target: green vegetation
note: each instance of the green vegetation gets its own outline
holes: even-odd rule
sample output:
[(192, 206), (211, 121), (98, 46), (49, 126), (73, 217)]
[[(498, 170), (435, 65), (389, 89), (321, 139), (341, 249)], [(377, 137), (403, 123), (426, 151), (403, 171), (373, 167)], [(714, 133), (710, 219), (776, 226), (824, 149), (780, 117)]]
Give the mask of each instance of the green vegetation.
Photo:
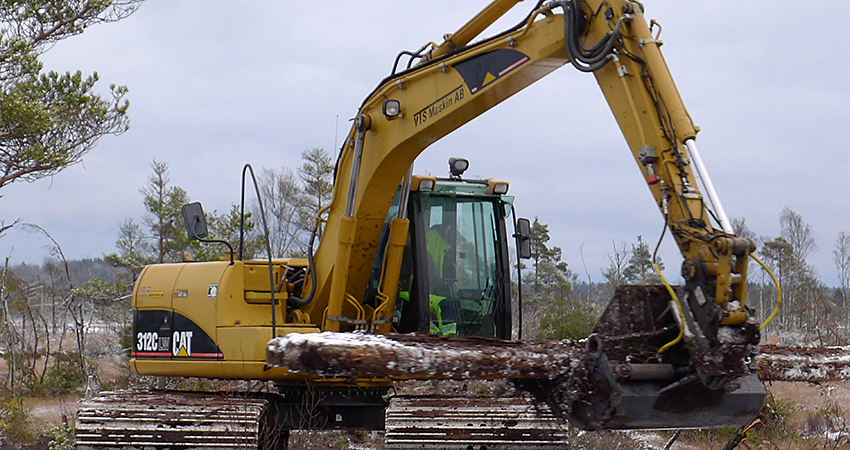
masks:
[(36, 439), (37, 435), (35, 428), (31, 420), (28, 408), (25, 407), (19, 397), (12, 396), (8, 396), (0, 400), (0, 436), (4, 437), (12, 442), (23, 443), (30, 442)]
[(47, 369), (44, 380), (42, 389), (49, 395), (56, 395), (65, 394), (77, 391), (85, 385), (87, 374), (82, 368), (91, 363), (87, 361), (82, 361), (81, 356), (77, 353), (60, 353), (54, 356), (52, 365)]
[(548, 307), (542, 315), (539, 329), (536, 337), (540, 339), (553, 340), (570, 339), (574, 340), (586, 338), (592, 331), (593, 327), (596, 322), (598, 315), (595, 311), (577, 304), (564, 301), (556, 301)]
[(50, 429), (49, 433), (52, 439), (48, 444), (48, 450), (74, 450), (75, 446), (74, 435), (75, 431), (74, 426), (70, 426), (66, 424), (62, 423)]
[(761, 421), (763, 425), (756, 433), (750, 433), (746, 442), (757, 445), (767, 442), (775, 442), (785, 440), (795, 441), (799, 439), (799, 431), (790, 428), (789, 419), (801, 409), (791, 400), (776, 398), (772, 394), (767, 397), (758, 417)]
[[(0, 13), (0, 125), (0, 188), (15, 182), (30, 181), (51, 176), (76, 163), (105, 135), (123, 133), (129, 126), (127, 111), (129, 104), (125, 97), (128, 91), (126, 86), (111, 85), (106, 99), (93, 90), (99, 79), (97, 72), (85, 77), (79, 70), (73, 73), (43, 72), (42, 54), (64, 39), (81, 33), (90, 25), (121, 20), (136, 10), (141, 0), (101, 1), (79, 0), (38, 1), (24, 0), (5, 3)], [(6, 226), (0, 217), (0, 235), (18, 221)]]

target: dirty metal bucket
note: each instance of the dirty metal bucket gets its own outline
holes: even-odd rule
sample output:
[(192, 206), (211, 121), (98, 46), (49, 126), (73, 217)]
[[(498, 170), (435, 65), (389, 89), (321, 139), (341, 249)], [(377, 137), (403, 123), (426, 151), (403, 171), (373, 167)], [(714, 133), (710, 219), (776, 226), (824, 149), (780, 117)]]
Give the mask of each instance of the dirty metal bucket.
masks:
[[(663, 353), (658, 353), (659, 348), (676, 338), (679, 329), (678, 310), (664, 286), (620, 286), (588, 339), (585, 357), (587, 385), (572, 387), (580, 393), (570, 401), (570, 420), (585, 429), (682, 428), (737, 428), (750, 422), (760, 410), (766, 394), (750, 361), (722, 361), (717, 364), (720, 369), (707, 376), (696, 369), (701, 354), (693, 338), (701, 331), (686, 327), (685, 339)], [(752, 350), (752, 346), (738, 339), (726, 352), (732, 360)], [(683, 300), (683, 314), (689, 314), (686, 288), (680, 288), (678, 296)]]

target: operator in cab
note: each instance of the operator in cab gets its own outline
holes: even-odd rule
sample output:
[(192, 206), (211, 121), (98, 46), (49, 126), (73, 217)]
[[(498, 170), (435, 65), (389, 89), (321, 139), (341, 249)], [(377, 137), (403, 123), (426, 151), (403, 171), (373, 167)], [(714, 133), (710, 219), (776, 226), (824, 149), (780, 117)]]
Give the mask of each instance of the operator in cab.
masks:
[(443, 335), (457, 335), (457, 319), (452, 299), (458, 283), (445, 277), (451, 272), (448, 267), (454, 263), (445, 257), (450, 253), (451, 247), (446, 240), (451, 229), (449, 224), (432, 225), (426, 235), (426, 248), (430, 258), (429, 267), (429, 283), (431, 290), (429, 298), (431, 316), (430, 329), (431, 333)]

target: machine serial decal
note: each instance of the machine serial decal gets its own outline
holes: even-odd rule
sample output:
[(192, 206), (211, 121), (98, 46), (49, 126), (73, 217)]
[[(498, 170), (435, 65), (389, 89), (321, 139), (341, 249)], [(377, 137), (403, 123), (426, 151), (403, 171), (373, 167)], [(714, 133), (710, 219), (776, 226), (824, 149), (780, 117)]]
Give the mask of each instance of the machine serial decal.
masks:
[(514, 49), (500, 49), (494, 51), (488, 52), (461, 62), (455, 65), (454, 67), (462, 77), (468, 87), (471, 94), (474, 94), (494, 81), (511, 72), (516, 69), (529, 60), (528, 56)]
[(174, 291), (173, 296), (176, 298), (188, 298), (188, 290), (184, 289), (178, 289)]
[(463, 99), (465, 90), (462, 85), (461, 85), (439, 99), (425, 107), (414, 115), (414, 124), (417, 128), (421, 124), (423, 124), (448, 110)]
[(140, 351), (152, 356), (168, 356), (169, 340), (169, 336), (161, 336), (156, 332), (138, 332), (136, 335), (136, 348)]
[(211, 337), (193, 321), (179, 313), (168, 310), (137, 310), (134, 317), (134, 343), (131, 356), (135, 358), (182, 359), (221, 359), (224, 355)]

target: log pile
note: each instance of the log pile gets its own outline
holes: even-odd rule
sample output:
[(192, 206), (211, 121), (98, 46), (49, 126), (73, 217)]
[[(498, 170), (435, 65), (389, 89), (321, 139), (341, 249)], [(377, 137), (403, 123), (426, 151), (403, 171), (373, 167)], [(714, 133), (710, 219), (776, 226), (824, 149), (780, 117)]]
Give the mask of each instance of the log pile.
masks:
[[(553, 379), (574, 373), (581, 365), (585, 350), (585, 341), (504, 341), (495, 339), (446, 337), (423, 335), (392, 335), (386, 336), (352, 333), (325, 333), (312, 334), (292, 334), (270, 341), (267, 347), (267, 362), (273, 366), (283, 366), (293, 371), (328, 376), (361, 376), (366, 377), (472, 379), (527, 378)], [(759, 377), (764, 381), (795, 381), (814, 382), (850, 380), (850, 347), (809, 348), (774, 346), (761, 346), (757, 359)]]

